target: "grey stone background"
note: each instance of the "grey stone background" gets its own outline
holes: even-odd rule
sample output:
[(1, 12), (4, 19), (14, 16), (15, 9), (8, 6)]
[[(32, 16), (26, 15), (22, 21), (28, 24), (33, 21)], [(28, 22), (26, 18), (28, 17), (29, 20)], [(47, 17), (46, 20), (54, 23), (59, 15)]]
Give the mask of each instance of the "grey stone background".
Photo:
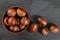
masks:
[(58, 24), (58, 25), (60, 29), (60, 0), (0, 0), (0, 40), (60, 40), (60, 30), (57, 34), (51, 33), (49, 30), (49, 34), (46, 36), (42, 36), (38, 31), (34, 33), (31, 33), (27, 31), (21, 34), (18, 34), (16, 35), (9, 32), (5, 29), (2, 23), (2, 15), (6, 9), (12, 6), (20, 6), (24, 8), (29, 12), (30, 16), (30, 17), (32, 20), (31, 16), (38, 15), (42, 16), (46, 18), (48, 22), (52, 22), (53, 23)]

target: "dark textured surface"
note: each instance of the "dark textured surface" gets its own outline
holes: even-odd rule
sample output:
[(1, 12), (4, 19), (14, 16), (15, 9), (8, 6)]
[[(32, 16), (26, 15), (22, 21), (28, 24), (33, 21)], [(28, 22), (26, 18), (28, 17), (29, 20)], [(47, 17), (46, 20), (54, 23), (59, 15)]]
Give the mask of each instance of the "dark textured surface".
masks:
[[(39, 32), (31, 33), (27, 31), (21, 34), (17, 34), (17, 35), (11, 33), (6, 30), (2, 24), (2, 15), (6, 9), (10, 7), (11, 6), (16, 6), (14, 5), (20, 6), (26, 9), (29, 13), (31, 17), (34, 16), (34, 15), (37, 16), (38, 15), (39, 17), (39, 15), (44, 17), (49, 21), (47, 22), (51, 22), (59, 25), (60, 26), (60, 0), (0, 0), (0, 40), (60, 40), (60, 30), (59, 33), (56, 34), (52, 33), (49, 31), (49, 34), (46, 36), (45, 37), (40, 34)], [(32, 19), (33, 18), (31, 18), (31, 19)], [(33, 19), (33, 21), (34, 21), (34, 20)], [(59, 28), (60, 28), (60, 27), (59, 27)]]

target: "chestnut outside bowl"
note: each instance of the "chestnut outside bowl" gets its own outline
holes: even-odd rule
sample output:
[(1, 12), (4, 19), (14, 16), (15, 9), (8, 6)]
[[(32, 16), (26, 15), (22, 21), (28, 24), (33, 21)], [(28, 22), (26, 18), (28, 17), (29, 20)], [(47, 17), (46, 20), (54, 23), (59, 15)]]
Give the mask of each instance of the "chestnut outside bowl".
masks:
[(3, 14), (2, 19), (2, 23), (7, 30), (11, 33), (16, 34), (22, 33), (26, 31), (29, 25), (29, 23), (23, 30), (22, 30), (18, 32), (13, 32), (8, 29), (4, 23), (4, 18), (7, 16), (5, 16), (7, 13), (8, 9), (13, 8), (20, 8), (26, 11), (27, 17), (29, 18), (29, 22), (30, 24), (30, 18), (28, 12), (23, 8), (19, 6), (12, 6), (6, 10)]

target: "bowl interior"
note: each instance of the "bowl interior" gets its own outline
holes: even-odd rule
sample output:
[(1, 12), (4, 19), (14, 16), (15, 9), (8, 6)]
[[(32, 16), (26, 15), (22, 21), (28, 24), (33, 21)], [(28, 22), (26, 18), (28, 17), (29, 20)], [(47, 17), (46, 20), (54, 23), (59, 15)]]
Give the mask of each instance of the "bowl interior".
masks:
[[(26, 17), (29, 18), (29, 22), (30, 24), (30, 19), (28, 13), (24, 8), (17, 6), (13, 6), (9, 8), (3, 13), (3, 18), (2, 19), (4, 22), (4, 18), (9, 16), (7, 14), (8, 9), (13, 8), (16, 10), (19, 8), (25, 11), (26, 11)], [(14, 32), (10, 30), (9, 29), (10, 26), (6, 26), (3, 21), (3, 24), (8, 31), (15, 33), (20, 33), (18, 32), (22, 33), (23, 32), (28, 28), (29, 24), (23, 29), (16, 32)], [(18, 17), (17, 15), (13, 16), (17, 19), (18, 18), (22, 19), (21, 18), (23, 17)]]

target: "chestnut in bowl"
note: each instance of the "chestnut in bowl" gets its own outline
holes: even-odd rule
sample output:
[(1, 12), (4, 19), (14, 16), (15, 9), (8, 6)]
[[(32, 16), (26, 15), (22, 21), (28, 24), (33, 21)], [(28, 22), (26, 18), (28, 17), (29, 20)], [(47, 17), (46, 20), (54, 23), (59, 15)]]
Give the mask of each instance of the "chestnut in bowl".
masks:
[[(17, 34), (15, 33), (21, 33), (25, 31), (26, 31), (26, 30), (28, 27), (30, 22), (30, 18), (28, 13), (24, 8), (17, 6), (13, 6), (9, 8), (3, 13), (2, 20), (2, 22), (4, 26), (9, 32)], [(25, 21), (24, 22), (24, 20), (25, 20)], [(24, 24), (24, 25), (23, 26), (23, 24)]]
[(21, 24), (20, 23), (19, 27), (21, 30), (25, 28), (25, 25)]
[(29, 19), (26, 17), (22, 17), (21, 22), (21, 24), (26, 25), (30, 24), (29, 23)]
[(14, 25), (15, 26), (10, 26), (9, 29), (14, 32), (16, 32), (20, 30), (18, 26)]
[(14, 8), (10, 8), (9, 10), (8, 8), (7, 15), (10, 16), (15, 16), (16, 14), (16, 10)]
[(22, 9), (18, 8), (17, 11), (17, 15), (20, 17), (22, 17), (26, 15), (26, 11)]
[(17, 21), (15, 17), (10, 17), (8, 20), (8, 24), (10, 25), (14, 25), (18, 22)]
[(9, 17), (6, 17), (6, 19), (5, 17), (3, 21), (6, 26), (9, 26), (8, 21)]

